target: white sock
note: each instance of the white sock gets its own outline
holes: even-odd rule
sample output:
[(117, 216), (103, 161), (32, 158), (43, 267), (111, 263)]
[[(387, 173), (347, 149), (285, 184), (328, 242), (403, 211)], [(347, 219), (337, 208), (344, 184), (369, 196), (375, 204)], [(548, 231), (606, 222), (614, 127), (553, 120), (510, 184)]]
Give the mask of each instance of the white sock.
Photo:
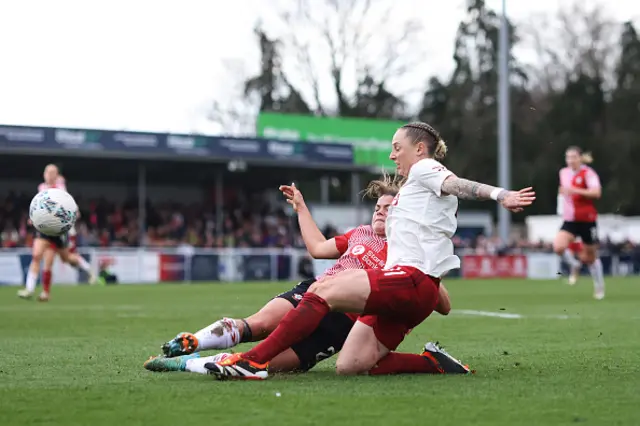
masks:
[(605, 288), (604, 276), (603, 271), (603, 267), (600, 259), (598, 257), (593, 264), (589, 265), (589, 271), (593, 279), (594, 285), (594, 290), (597, 292), (604, 292)]
[(91, 274), (91, 267), (89, 263), (81, 256), (78, 256), (78, 261), (77, 268), (82, 270), (88, 274)]
[(191, 358), (186, 361), (185, 371), (201, 374), (208, 374), (208, 370), (203, 366), (207, 363), (214, 362), (219, 362), (231, 354), (225, 353), (221, 353), (213, 356), (202, 357), (198, 358)]
[(27, 274), (26, 281), (26, 289), (30, 292), (34, 292), (35, 290), (36, 285), (38, 277), (38, 274), (34, 273), (30, 270), (29, 270)]
[(580, 266), (580, 262), (576, 259), (572, 252), (568, 249), (566, 249), (563, 253), (562, 257), (569, 266), (571, 268), (576, 268)]
[(198, 351), (216, 349), (224, 349), (233, 347), (240, 343), (240, 333), (234, 320), (229, 318), (223, 318), (204, 328), (195, 333), (196, 338), (198, 339)]

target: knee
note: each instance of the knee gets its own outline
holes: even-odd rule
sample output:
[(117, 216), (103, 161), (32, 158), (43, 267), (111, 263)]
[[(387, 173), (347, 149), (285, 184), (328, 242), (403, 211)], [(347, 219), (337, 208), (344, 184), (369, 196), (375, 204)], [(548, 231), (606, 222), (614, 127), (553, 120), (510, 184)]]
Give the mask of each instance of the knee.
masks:
[(561, 243), (555, 242), (554, 241), (553, 247), (553, 251), (558, 255), (563, 255), (565, 250), (567, 249), (567, 246)]
[(336, 363), (336, 374), (342, 376), (356, 375), (359, 374), (359, 370), (354, 363), (344, 362), (339, 359)]
[(308, 292), (324, 298), (328, 295), (332, 287), (331, 280), (317, 282), (311, 285), (307, 291)]
[(77, 264), (77, 258), (67, 250), (63, 249), (58, 251), (58, 255), (59, 255), (61, 261), (65, 263), (74, 265)]
[(581, 262), (585, 264), (590, 265), (594, 263), (596, 259), (596, 254), (589, 251), (581, 253), (580, 258)]
[(336, 362), (336, 375), (347, 376), (358, 375), (367, 373), (374, 365), (370, 362), (366, 360), (357, 358), (351, 359), (346, 359), (343, 357), (339, 357)]

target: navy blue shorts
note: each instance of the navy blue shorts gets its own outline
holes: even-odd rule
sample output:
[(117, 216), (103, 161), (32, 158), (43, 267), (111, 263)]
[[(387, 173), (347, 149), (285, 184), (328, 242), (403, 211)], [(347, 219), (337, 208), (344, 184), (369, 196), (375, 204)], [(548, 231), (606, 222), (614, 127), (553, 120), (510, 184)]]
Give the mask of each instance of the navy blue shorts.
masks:
[(47, 240), (48, 242), (58, 249), (63, 249), (68, 247), (69, 241), (68, 234), (64, 234), (60, 236), (50, 236), (43, 234), (39, 232), (35, 232), (34, 238)]
[(592, 245), (597, 244), (599, 240), (597, 232), (597, 226), (596, 222), (584, 222), (564, 221), (561, 229), (571, 234), (575, 237), (580, 237), (584, 245)]

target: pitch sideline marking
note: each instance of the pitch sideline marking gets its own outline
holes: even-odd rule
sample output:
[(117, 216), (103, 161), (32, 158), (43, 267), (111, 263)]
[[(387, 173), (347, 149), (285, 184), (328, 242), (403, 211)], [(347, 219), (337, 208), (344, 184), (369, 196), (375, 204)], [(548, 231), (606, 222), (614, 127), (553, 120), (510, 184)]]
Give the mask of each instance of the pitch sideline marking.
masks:
[(494, 317), (506, 319), (519, 319), (524, 318), (521, 314), (506, 313), (492, 312), (488, 311), (468, 310), (452, 310), (452, 313), (467, 315), (479, 316)]
[[(506, 313), (486, 311), (474, 310), (464, 310), (453, 309), (452, 313), (464, 315), (492, 317), (506, 319), (522, 319), (527, 317), (527, 316), (515, 313)], [(571, 318), (567, 315), (541, 315), (543, 316), (536, 316), (540, 318), (557, 319), (567, 319)]]

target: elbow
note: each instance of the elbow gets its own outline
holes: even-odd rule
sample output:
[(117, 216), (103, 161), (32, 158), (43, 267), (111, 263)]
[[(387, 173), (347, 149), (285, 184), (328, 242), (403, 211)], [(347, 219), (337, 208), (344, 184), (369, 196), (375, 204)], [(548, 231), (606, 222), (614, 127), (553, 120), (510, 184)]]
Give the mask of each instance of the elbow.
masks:
[(450, 305), (447, 300), (446, 302), (439, 302), (435, 310), (440, 314), (444, 316), (447, 316), (451, 311), (451, 305)]
[(315, 259), (330, 259), (330, 258), (320, 244), (315, 246), (309, 246), (308, 245), (307, 250), (310, 256)]
[(308, 252), (311, 257), (315, 259), (317, 259), (321, 258), (320, 255), (321, 254), (319, 250), (315, 247), (307, 247)]

